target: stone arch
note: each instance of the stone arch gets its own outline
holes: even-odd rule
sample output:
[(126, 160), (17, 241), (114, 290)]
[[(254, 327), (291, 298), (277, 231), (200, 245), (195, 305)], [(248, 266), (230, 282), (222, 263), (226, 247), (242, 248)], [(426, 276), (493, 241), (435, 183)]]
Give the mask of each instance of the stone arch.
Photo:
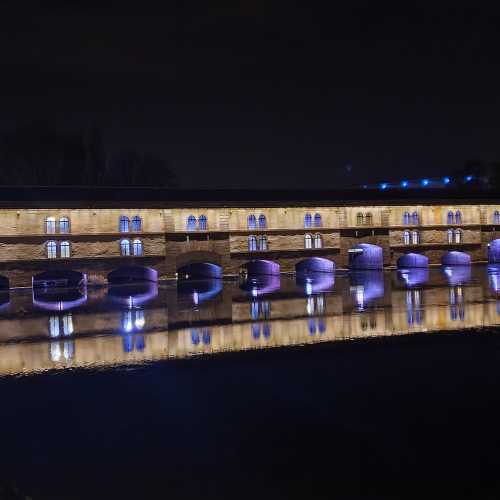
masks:
[(380, 246), (367, 243), (359, 243), (349, 250), (349, 267), (354, 270), (379, 270), (383, 269), (383, 250)]
[(176, 259), (176, 268), (179, 279), (220, 279), (223, 275), (223, 269), (221, 264), (222, 256), (215, 252), (207, 251), (193, 251), (178, 255)]
[(62, 287), (67, 288), (74, 287), (78, 287), (86, 284), (87, 280), (87, 275), (81, 272), (68, 269), (55, 269), (45, 271), (33, 276), (32, 279), (32, 284), (33, 288), (39, 288)]
[(66, 311), (82, 305), (87, 302), (87, 290), (85, 286), (81, 289), (73, 288), (69, 290), (62, 290), (55, 288), (34, 288), (32, 298), (34, 306), (40, 309), (48, 311)]
[(297, 263), (295, 267), (296, 273), (307, 273), (312, 272), (331, 273), (335, 273), (335, 264), (332, 260), (321, 257), (311, 257), (301, 261)]
[(449, 251), (442, 257), (441, 261), (443, 266), (469, 266), (471, 263), (471, 259), (470, 255), (464, 252), (454, 251)]
[(262, 259), (254, 259), (244, 264), (241, 268), (245, 269), (248, 275), (280, 275), (280, 265), (276, 262), (268, 260)]
[(427, 268), (429, 264), (429, 259), (424, 255), (416, 253), (408, 253), (398, 258), (397, 263), (397, 268)]
[(144, 281), (154, 282), (158, 282), (158, 272), (152, 268), (141, 266), (129, 265), (131, 266), (122, 266), (110, 272), (107, 277), (109, 283), (113, 284), (117, 283), (138, 282), (146, 282)]
[(491, 264), (499, 264), (500, 262), (500, 239), (496, 239), (492, 241), (491, 241), (488, 246), (488, 262)]

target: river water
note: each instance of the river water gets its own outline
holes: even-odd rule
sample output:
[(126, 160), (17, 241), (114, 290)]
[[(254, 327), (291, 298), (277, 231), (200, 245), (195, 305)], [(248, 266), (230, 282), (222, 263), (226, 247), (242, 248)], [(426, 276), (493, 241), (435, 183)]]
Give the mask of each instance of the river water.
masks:
[(442, 269), (346, 273), (301, 277), (284, 276), (251, 279), (245, 282), (198, 281), (175, 284), (142, 284), (75, 290), (13, 290), (0, 296), (0, 349), (1, 441), (0, 498), (65, 499), (112, 498), (414, 498), (436, 494), (465, 498), (498, 498), (500, 395), (500, 268), (476, 266)]

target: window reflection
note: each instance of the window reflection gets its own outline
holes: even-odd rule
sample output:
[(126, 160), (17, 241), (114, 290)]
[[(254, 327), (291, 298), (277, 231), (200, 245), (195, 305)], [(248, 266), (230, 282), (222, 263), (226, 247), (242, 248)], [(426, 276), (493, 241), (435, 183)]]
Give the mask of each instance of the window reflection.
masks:
[(123, 344), (123, 351), (127, 353), (135, 350), (138, 351), (143, 351), (145, 347), (145, 338), (142, 332), (145, 326), (145, 315), (143, 309), (129, 309), (122, 311), (121, 322), (121, 327), (123, 338), (122, 340)]

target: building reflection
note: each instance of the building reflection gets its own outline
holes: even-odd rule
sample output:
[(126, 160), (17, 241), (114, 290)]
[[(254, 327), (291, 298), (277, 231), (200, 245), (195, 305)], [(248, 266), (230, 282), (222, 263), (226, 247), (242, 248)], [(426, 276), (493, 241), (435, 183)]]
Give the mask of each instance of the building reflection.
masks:
[(350, 290), (355, 306), (358, 311), (362, 311), (368, 307), (372, 306), (374, 302), (384, 296), (384, 275), (382, 271), (370, 270), (364, 271), (354, 271), (349, 273), (350, 285)]
[(34, 288), (32, 292), (32, 297), (33, 305), (38, 308), (47, 311), (67, 311), (81, 306), (87, 302), (87, 288), (85, 285), (84, 287), (68, 289), (59, 289), (54, 287), (42, 288)]
[(455, 322), (458, 318), (461, 322), (465, 320), (465, 289), (464, 285), (471, 281), (471, 266), (448, 266), (442, 269), (449, 286), (449, 305), (450, 319)]
[(73, 317), (71, 312), (67, 312), (63, 314), (52, 314), (49, 318), (48, 322), (49, 334), (51, 341), (49, 345), (49, 354), (50, 358), (53, 362), (70, 361), (74, 356), (75, 344), (73, 339), (67, 339), (66, 337), (72, 336), (74, 332)]

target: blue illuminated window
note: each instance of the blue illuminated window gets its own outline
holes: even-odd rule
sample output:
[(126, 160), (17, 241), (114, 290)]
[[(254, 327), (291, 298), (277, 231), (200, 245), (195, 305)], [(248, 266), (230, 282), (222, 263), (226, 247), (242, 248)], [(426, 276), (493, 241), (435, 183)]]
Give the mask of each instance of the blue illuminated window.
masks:
[(187, 219), (187, 229), (188, 231), (192, 231), (196, 230), (196, 218), (192, 215), (190, 215)]
[(461, 224), (462, 222), (461, 213), (458, 209), (455, 214), (455, 223), (457, 224)]
[(312, 226), (312, 217), (310, 213), (306, 213), (304, 219), (304, 227), (307, 228), (311, 228)]
[(61, 258), (70, 258), (71, 254), (71, 250), (70, 243), (67, 241), (62, 241), (60, 244), (60, 254)]
[(142, 221), (140, 216), (137, 215), (132, 218), (132, 231), (135, 232), (140, 232), (142, 229)]
[(256, 219), (255, 215), (252, 214), (248, 216), (247, 221), (248, 229), (256, 229)]
[(120, 216), (119, 222), (119, 226), (120, 232), (129, 232), (129, 218), (126, 216)]
[(415, 245), (419, 244), (420, 242), (420, 235), (418, 231), (412, 231), (412, 244)]
[(143, 245), (141, 240), (137, 239), (136, 238), (133, 242), (133, 252), (135, 256), (142, 256), (143, 254)]
[(404, 245), (409, 245), (410, 243), (410, 231), (406, 230), (403, 233), (403, 239)]
[(70, 222), (68, 217), (61, 217), (59, 220), (59, 229), (60, 233), (69, 233), (70, 231)]
[(57, 246), (55, 241), (49, 241), (46, 243), (47, 253), (47, 257), (50, 258), (56, 258), (57, 256)]
[(418, 224), (419, 222), (419, 217), (417, 212), (415, 210), (412, 215), (412, 220), (413, 224)]
[(407, 225), (409, 224), (410, 216), (409, 212), (404, 212), (403, 217), (403, 225)]
[(493, 216), (493, 223), (496, 224), (500, 224), (500, 212), (497, 210), (495, 210)]
[(120, 252), (122, 256), (131, 256), (130, 241), (126, 239), (123, 240), (121, 240), (120, 245)]
[(198, 226), (200, 230), (207, 230), (207, 218), (205, 215), (201, 215), (198, 220)]
[(264, 229), (267, 227), (267, 223), (265, 215), (261, 214), (259, 217), (258, 221), (259, 223), (259, 229)]
[(268, 244), (266, 236), (262, 235), (259, 238), (259, 250), (264, 251), (264, 250), (268, 250)]
[(317, 227), (321, 227), (322, 225), (322, 221), (321, 214), (317, 213), (314, 216), (314, 226)]
[(453, 224), (454, 222), (454, 216), (453, 211), (449, 211), (447, 217), (447, 223), (449, 224)]
[(248, 250), (251, 251), (256, 251), (257, 249), (257, 238), (254, 236), (252, 235), (248, 237)]
[(305, 248), (307, 249), (312, 249), (313, 239), (311, 234), (306, 234), (304, 244), (305, 242)]

